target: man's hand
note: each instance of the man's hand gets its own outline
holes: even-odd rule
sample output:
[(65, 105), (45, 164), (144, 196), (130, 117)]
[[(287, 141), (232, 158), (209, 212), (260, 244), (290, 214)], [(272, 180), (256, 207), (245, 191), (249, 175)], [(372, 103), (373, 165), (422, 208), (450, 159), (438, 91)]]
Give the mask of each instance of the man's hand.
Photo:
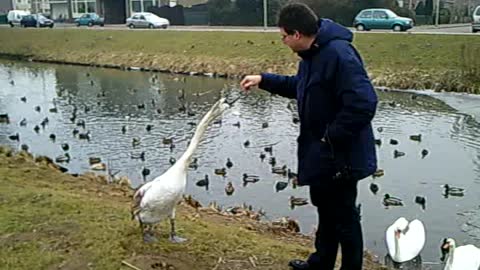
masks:
[(249, 88), (253, 86), (258, 86), (262, 79), (261, 75), (248, 75), (244, 77), (240, 84), (243, 90), (247, 91), (251, 89)]

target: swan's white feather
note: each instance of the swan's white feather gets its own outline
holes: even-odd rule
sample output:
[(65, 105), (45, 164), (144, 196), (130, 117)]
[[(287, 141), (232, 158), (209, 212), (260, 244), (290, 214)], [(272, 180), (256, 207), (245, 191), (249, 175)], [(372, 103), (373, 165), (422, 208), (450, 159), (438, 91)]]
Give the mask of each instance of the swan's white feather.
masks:
[[(396, 221), (387, 229), (386, 234), (386, 240), (388, 252), (391, 257), (394, 261), (399, 263), (409, 261), (413, 259), (418, 256), (424, 247), (426, 238), (425, 233), (425, 228), (422, 222), (418, 220), (414, 220), (409, 223), (405, 218), (401, 217)], [(397, 229), (404, 230), (407, 226), (408, 225), (409, 229), (405, 234), (401, 233), (398, 244), (399, 248), (397, 253), (395, 242), (395, 230)]]

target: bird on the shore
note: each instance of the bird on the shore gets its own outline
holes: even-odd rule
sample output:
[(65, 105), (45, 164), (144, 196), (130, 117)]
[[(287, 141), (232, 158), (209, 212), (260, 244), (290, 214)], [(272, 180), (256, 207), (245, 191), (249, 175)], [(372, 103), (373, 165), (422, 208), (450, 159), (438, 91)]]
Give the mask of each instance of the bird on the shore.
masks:
[(390, 226), (386, 229), (386, 243), (389, 254), (393, 261), (399, 263), (403, 263), (412, 260), (418, 256), (424, 247), (426, 238), (425, 228), (423, 224), (420, 220), (416, 219), (409, 222), (404, 217), (400, 217)]
[(133, 197), (133, 203), (131, 212), (133, 218), (139, 221), (143, 236), (144, 242), (150, 242), (157, 241), (153, 233), (152, 226), (166, 218), (170, 219), (171, 228), (170, 235), (170, 242), (179, 243), (187, 240), (178, 236), (175, 227), (175, 212), (176, 206), (182, 198), (186, 186), (188, 167), (191, 161), (192, 157), (200, 142), (210, 122), (211, 122), (233, 104), (233, 102), (226, 102), (225, 98), (220, 98), (204, 116), (201, 120), (185, 153), (164, 173), (153, 180), (142, 185), (135, 193)]
[(480, 269), (480, 249), (475, 246), (471, 244), (457, 247), (455, 242), (453, 238), (449, 238), (443, 240), (441, 247), (442, 256), (441, 261), (445, 262), (445, 266), (444, 270), (475, 270)]

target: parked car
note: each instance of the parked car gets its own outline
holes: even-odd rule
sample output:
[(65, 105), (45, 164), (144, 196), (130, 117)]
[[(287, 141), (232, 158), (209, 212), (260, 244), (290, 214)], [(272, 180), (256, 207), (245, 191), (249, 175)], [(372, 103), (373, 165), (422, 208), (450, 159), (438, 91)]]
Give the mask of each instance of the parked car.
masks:
[(88, 13), (84, 14), (80, 17), (76, 19), (75, 18), (75, 23), (77, 26), (78, 27), (83, 25), (91, 27), (95, 25), (104, 26), (104, 18), (100, 17), (98, 14), (94, 13)]
[(139, 13), (135, 13), (129, 18), (127, 18), (126, 23), (127, 26), (132, 29), (135, 28), (161, 28), (166, 29), (170, 24), (169, 20), (164, 18), (162, 18), (152, 13), (148, 12), (143, 12)]
[(414, 26), (414, 22), (411, 18), (401, 17), (396, 14), (392, 11), (388, 9), (365, 9), (358, 13), (354, 20), (353, 25), (358, 31), (362, 31), (374, 29), (391, 29), (394, 31), (405, 31), (412, 28)]
[(30, 15), (30, 13), (29, 11), (19, 10), (10, 10), (7, 15), (7, 20), (8, 24), (12, 27), (16, 26), (20, 26), (20, 22), (23, 17), (23, 16)]
[(480, 6), (477, 6), (474, 11), (472, 21), (472, 32), (475, 33), (478, 31), (480, 31)]
[(29, 15), (23, 16), (23, 17), (20, 22), (21, 26), (26, 27), (46, 27), (53, 28), (54, 24), (53, 20), (47, 18), (41, 14), (31, 14), (33, 15)]

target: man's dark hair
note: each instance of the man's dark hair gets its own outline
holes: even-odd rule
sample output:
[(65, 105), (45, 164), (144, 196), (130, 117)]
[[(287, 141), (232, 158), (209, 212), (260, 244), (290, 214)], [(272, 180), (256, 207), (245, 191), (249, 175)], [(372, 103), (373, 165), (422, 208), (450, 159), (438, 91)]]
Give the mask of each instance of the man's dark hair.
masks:
[(290, 35), (297, 31), (302, 34), (308, 36), (312, 36), (316, 35), (318, 28), (317, 24), (318, 18), (314, 12), (306, 5), (302, 3), (291, 3), (284, 6), (279, 12), (278, 21), (277, 25), (285, 30), (286, 33)]

